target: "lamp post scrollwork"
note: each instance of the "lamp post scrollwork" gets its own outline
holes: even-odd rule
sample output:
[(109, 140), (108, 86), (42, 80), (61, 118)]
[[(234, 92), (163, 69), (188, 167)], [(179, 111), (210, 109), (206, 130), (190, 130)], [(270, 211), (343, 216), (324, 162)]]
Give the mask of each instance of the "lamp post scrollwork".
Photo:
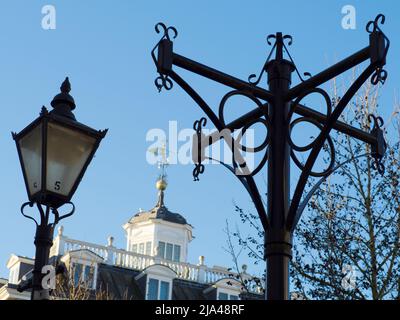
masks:
[[(272, 48), (258, 76), (253, 73), (244, 81), (175, 53), (173, 49), (173, 41), (178, 35), (177, 29), (160, 23), (156, 25), (156, 32), (164, 34), (151, 53), (159, 75), (155, 82), (158, 90), (170, 90), (176, 82), (198, 105), (219, 132), (226, 130), (244, 132), (257, 123), (262, 124), (266, 130), (266, 136), (261, 145), (253, 148), (238, 146), (241, 151), (258, 153), (263, 152), (262, 161), (251, 171), (242, 158), (233, 156), (233, 166), (221, 163), (237, 176), (252, 198), (265, 233), (265, 257), (267, 269), (266, 280), (266, 299), (277, 300), (289, 299), (289, 265), (292, 254), (293, 233), (309, 198), (326, 178), (343, 165), (336, 163), (334, 144), (330, 135), (331, 131), (335, 130), (370, 145), (372, 153), (364, 156), (374, 156), (376, 169), (383, 174), (384, 167), (382, 161), (386, 148), (382, 127), (383, 120), (371, 114), (369, 119), (375, 123), (371, 132), (366, 132), (340, 121), (339, 118), (360, 87), (370, 78), (373, 85), (383, 84), (387, 77), (387, 72), (384, 68), (390, 41), (379, 26), (385, 22), (385, 17), (381, 14), (368, 23), (366, 29), (369, 34), (369, 45), (314, 76), (307, 72), (301, 76), (288, 50), (293, 41), (291, 36), (280, 33), (268, 36), (267, 41)], [(224, 85), (232, 89), (222, 98), (217, 112), (203, 99), (199, 93), (178, 74), (180, 68)], [(368, 60), (370, 62), (333, 108), (331, 98), (320, 86), (337, 76)], [(215, 136), (204, 136), (202, 129), (206, 122), (205, 118), (195, 122), (196, 139), (197, 143), (193, 149), (199, 157), (194, 157), (195, 167), (193, 174), (196, 181), (204, 171), (204, 148), (216, 141)], [(237, 95), (241, 95), (257, 105), (255, 109), (228, 123), (225, 120), (225, 105), (228, 99)], [(292, 130), (301, 123), (307, 123), (315, 127), (320, 133), (308, 144), (300, 147), (293, 141)], [(326, 114), (321, 113), (302, 104), (302, 100), (311, 94), (321, 95), (326, 104)], [(254, 177), (267, 166), (268, 178), (267, 205), (265, 206)], [(316, 173), (313, 168), (322, 149), (328, 150), (330, 158), (328, 167)], [(291, 159), (300, 170), (300, 177), (290, 198), (290, 169)], [(307, 195), (303, 195), (309, 177), (320, 177), (317, 183)], [(302, 164), (295, 152), (309, 152), (306, 161)], [(259, 86), (264, 73), (268, 78), (268, 90)], [(233, 136), (224, 134), (217, 137), (232, 145)], [(299, 76), (300, 83), (291, 87), (293, 71)], [(289, 59), (284, 58), (285, 51)], [(301, 116), (294, 119), (294, 114)], [(237, 150), (232, 147), (232, 153)]]

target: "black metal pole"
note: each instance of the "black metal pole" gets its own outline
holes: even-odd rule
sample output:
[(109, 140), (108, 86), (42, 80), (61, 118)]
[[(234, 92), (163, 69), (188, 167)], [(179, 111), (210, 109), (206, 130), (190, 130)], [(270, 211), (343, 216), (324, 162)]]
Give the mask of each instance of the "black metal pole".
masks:
[(50, 248), (53, 244), (53, 237), (54, 229), (53, 225), (43, 224), (37, 226), (34, 244), (36, 245), (35, 261), (33, 273), (31, 300), (49, 300), (49, 289), (45, 289), (42, 284), (42, 280), (44, 275), (42, 272), (44, 266), (48, 265), (49, 261)]
[(276, 33), (276, 43), (277, 47), (275, 60), (270, 61), (266, 67), (268, 75), (268, 79), (269, 89), (274, 96), (274, 100), (269, 106), (269, 113), (271, 120), (271, 139), (269, 147), (268, 176), (268, 211), (270, 218), (270, 228), (266, 231), (265, 242), (265, 254), (267, 271), (266, 284), (266, 300), (285, 300), (289, 299), (289, 265), (291, 258), (291, 233), (285, 230), (285, 223), (290, 203), (290, 149), (287, 137), (287, 117), (290, 106), (290, 102), (285, 102), (284, 98), (290, 88), (291, 80), (291, 74), (294, 70), (294, 65), (289, 61), (283, 59), (283, 40), (282, 33)]

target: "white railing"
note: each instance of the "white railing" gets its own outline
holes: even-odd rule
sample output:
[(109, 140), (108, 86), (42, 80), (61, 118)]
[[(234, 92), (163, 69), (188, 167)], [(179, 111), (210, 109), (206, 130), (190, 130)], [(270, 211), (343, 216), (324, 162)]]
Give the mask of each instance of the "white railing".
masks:
[[(104, 261), (104, 263), (130, 269), (141, 270), (155, 264), (159, 264), (167, 266), (173, 270), (177, 275), (177, 277), (181, 279), (203, 283), (214, 283), (219, 280), (225, 278), (230, 278), (237, 275), (221, 267), (216, 267), (210, 268), (203, 264), (196, 265), (188, 263), (171, 261), (152, 256), (135, 253), (120, 249), (115, 248), (112, 244), (112, 240), (109, 240), (109, 245), (104, 246), (82, 241), (71, 239), (62, 235), (62, 229), (55, 239), (53, 247), (51, 249), (51, 255), (63, 255), (70, 251), (86, 249), (100, 256)], [(250, 278), (250, 275), (244, 274), (245, 278)]]

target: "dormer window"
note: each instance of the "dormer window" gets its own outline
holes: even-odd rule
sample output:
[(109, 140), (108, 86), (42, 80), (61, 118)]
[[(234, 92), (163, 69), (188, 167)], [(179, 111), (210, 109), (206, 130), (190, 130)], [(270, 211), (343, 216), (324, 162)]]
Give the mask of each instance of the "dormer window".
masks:
[(224, 292), (219, 292), (218, 296), (218, 300), (239, 300), (239, 296), (235, 294), (231, 294)]
[[(212, 295), (212, 299), (223, 300), (240, 300), (240, 295), (242, 291), (242, 284), (237, 279), (229, 278), (222, 278), (215, 282), (215, 283), (205, 290), (205, 292), (210, 292), (214, 291)], [(216, 267), (214, 266), (214, 268), (218, 268)]]
[(13, 254), (12, 254), (10, 258), (7, 263), (7, 267), (9, 271), (8, 283), (13, 284), (18, 284), (20, 280), (29, 270), (33, 269), (34, 260), (25, 257), (17, 256)]
[(78, 263), (73, 263), (72, 266), (72, 271), (74, 284), (75, 286), (82, 285), (83, 285), (88, 288), (92, 288), (94, 283), (94, 276), (95, 270), (94, 266), (85, 265)]
[(156, 265), (151, 265), (146, 268), (139, 274), (135, 278), (135, 280), (143, 284), (145, 292), (145, 300), (172, 300), (172, 293), (173, 279), (177, 278), (177, 273), (167, 266), (159, 264), (154, 264)]
[(81, 285), (88, 289), (96, 289), (98, 266), (98, 264), (104, 262), (104, 259), (95, 253), (87, 249), (81, 249), (77, 250), (70, 251), (59, 260), (66, 265), (68, 269), (69, 273), (70, 280), (72, 285), (77, 286)]
[(147, 300), (170, 300), (170, 292), (171, 284), (170, 282), (157, 279), (153, 278), (149, 278), (148, 280), (147, 291)]

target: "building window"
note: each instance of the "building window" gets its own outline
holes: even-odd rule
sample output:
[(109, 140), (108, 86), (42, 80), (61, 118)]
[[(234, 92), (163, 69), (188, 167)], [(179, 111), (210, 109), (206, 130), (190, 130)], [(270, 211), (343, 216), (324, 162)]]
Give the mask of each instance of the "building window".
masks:
[(75, 286), (82, 285), (82, 283), (85, 287), (89, 288), (92, 288), (94, 284), (94, 277), (95, 269), (93, 266), (78, 264), (80, 263), (73, 263), (72, 267), (73, 273), (73, 281)]
[(80, 264), (74, 263), (73, 266), (73, 278), (75, 287), (77, 287), (82, 280), (82, 265)]
[(158, 252), (158, 257), (169, 260), (179, 262), (180, 260), (181, 246), (179, 245), (174, 245), (170, 243), (160, 242), (159, 241)]
[(158, 257), (164, 258), (165, 256), (165, 242), (161, 242), (160, 240), (158, 250)]
[(151, 242), (146, 242), (145, 253), (147, 255), (151, 255)]
[(239, 300), (239, 299), (238, 295), (230, 295), (226, 293), (222, 292), (219, 292), (218, 296), (218, 300)]
[(180, 260), (180, 251), (181, 247), (178, 245), (174, 245), (174, 255), (173, 260), (177, 262), (181, 261)]
[(149, 278), (148, 285), (147, 296), (147, 300), (170, 300), (169, 295), (170, 287), (170, 283), (165, 281), (162, 281), (157, 279)]
[(161, 281), (160, 282), (160, 300), (169, 300), (169, 282)]
[(167, 243), (166, 252), (166, 259), (168, 260), (172, 260), (173, 252), (173, 245), (169, 243)]
[(84, 275), (83, 279), (85, 283), (88, 288), (92, 288), (94, 283), (94, 267), (90, 266), (85, 266), (84, 272), (83, 277)]
[(155, 279), (151, 279), (150, 277), (148, 284), (147, 300), (158, 300), (158, 285), (159, 281)]
[(133, 244), (132, 247), (131, 251), (134, 253), (144, 254), (147, 255), (151, 255), (151, 250), (152, 244), (149, 240), (149, 242), (137, 244)]
[(140, 243), (139, 246), (139, 254), (144, 254), (144, 243)]

